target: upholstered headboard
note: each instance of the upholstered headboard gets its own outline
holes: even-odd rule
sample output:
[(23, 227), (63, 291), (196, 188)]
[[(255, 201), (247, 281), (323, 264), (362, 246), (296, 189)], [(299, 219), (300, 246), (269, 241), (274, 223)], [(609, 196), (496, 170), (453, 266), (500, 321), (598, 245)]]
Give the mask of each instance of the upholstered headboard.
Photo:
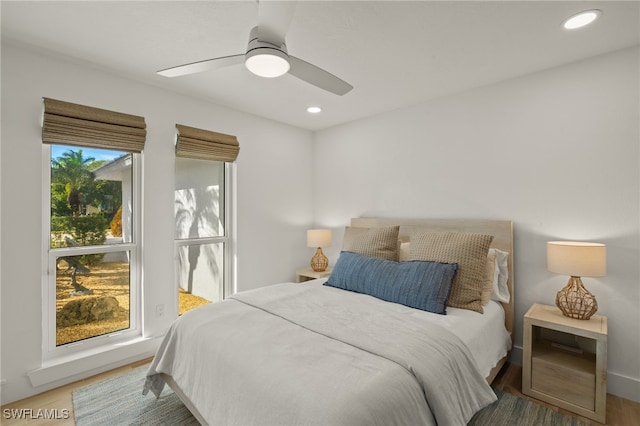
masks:
[(513, 226), (511, 221), (501, 220), (450, 219), (419, 219), (397, 218), (351, 218), (351, 226), (360, 227), (373, 227), (400, 226), (399, 239), (404, 242), (408, 242), (412, 231), (426, 231), (441, 232), (452, 231), (487, 234), (494, 236), (491, 246), (509, 253), (508, 262), (508, 286), (511, 297), (509, 303), (502, 303), (505, 313), (505, 326), (513, 340), (514, 322), (514, 299), (513, 246)]

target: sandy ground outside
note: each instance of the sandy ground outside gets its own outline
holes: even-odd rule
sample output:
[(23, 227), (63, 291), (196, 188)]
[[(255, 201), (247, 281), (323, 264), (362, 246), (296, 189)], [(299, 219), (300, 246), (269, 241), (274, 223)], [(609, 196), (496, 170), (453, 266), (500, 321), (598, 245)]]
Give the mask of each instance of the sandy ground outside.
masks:
[[(65, 271), (66, 267), (63, 261), (59, 263), (56, 279), (56, 312), (60, 311), (66, 303), (74, 300), (99, 296), (112, 296), (118, 300), (119, 307), (113, 318), (106, 320), (96, 321), (65, 327), (57, 327), (56, 342), (57, 346), (96, 336), (111, 333), (129, 328), (129, 265), (125, 262), (106, 262), (88, 267), (90, 271), (87, 275), (78, 274), (76, 278), (77, 282), (88, 289), (93, 290), (93, 294), (87, 295), (70, 295), (74, 290), (69, 273)], [(202, 298), (188, 293), (181, 289), (179, 293), (179, 315), (189, 310), (210, 302)]]

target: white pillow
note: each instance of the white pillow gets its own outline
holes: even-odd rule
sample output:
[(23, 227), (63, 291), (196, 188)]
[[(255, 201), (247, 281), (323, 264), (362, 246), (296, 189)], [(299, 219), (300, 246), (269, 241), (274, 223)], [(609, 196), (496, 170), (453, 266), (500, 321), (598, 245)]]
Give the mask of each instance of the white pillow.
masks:
[(494, 285), (491, 299), (500, 302), (509, 303), (510, 295), (507, 284), (508, 278), (508, 257), (509, 253), (494, 248), (490, 248), (489, 251), (494, 251), (496, 254), (496, 270), (497, 279), (494, 279)]
[(410, 242), (400, 242), (399, 257), (399, 261), (404, 262), (402, 261), (407, 261), (409, 260), (410, 248)]

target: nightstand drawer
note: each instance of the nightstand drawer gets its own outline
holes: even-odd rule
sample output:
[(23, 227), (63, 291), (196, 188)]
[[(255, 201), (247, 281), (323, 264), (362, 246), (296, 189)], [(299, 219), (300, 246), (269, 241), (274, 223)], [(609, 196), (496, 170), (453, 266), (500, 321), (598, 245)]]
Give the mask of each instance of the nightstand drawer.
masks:
[(589, 410), (595, 410), (595, 393), (596, 385), (595, 364), (595, 357), (567, 353), (560, 351), (553, 352), (542, 350), (544, 351), (534, 351), (531, 362), (532, 373), (531, 378), (531, 385), (532, 389), (563, 400)]

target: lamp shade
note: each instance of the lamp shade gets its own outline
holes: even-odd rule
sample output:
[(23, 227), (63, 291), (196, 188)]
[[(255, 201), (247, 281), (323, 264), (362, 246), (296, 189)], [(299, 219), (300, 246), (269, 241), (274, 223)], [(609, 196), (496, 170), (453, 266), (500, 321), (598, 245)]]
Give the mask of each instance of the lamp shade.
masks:
[(606, 275), (606, 244), (597, 243), (563, 241), (553, 241), (547, 243), (547, 263), (549, 272), (578, 277), (600, 277)]
[(331, 230), (325, 229), (313, 229), (307, 231), (307, 247), (327, 247), (331, 245), (332, 237)]

